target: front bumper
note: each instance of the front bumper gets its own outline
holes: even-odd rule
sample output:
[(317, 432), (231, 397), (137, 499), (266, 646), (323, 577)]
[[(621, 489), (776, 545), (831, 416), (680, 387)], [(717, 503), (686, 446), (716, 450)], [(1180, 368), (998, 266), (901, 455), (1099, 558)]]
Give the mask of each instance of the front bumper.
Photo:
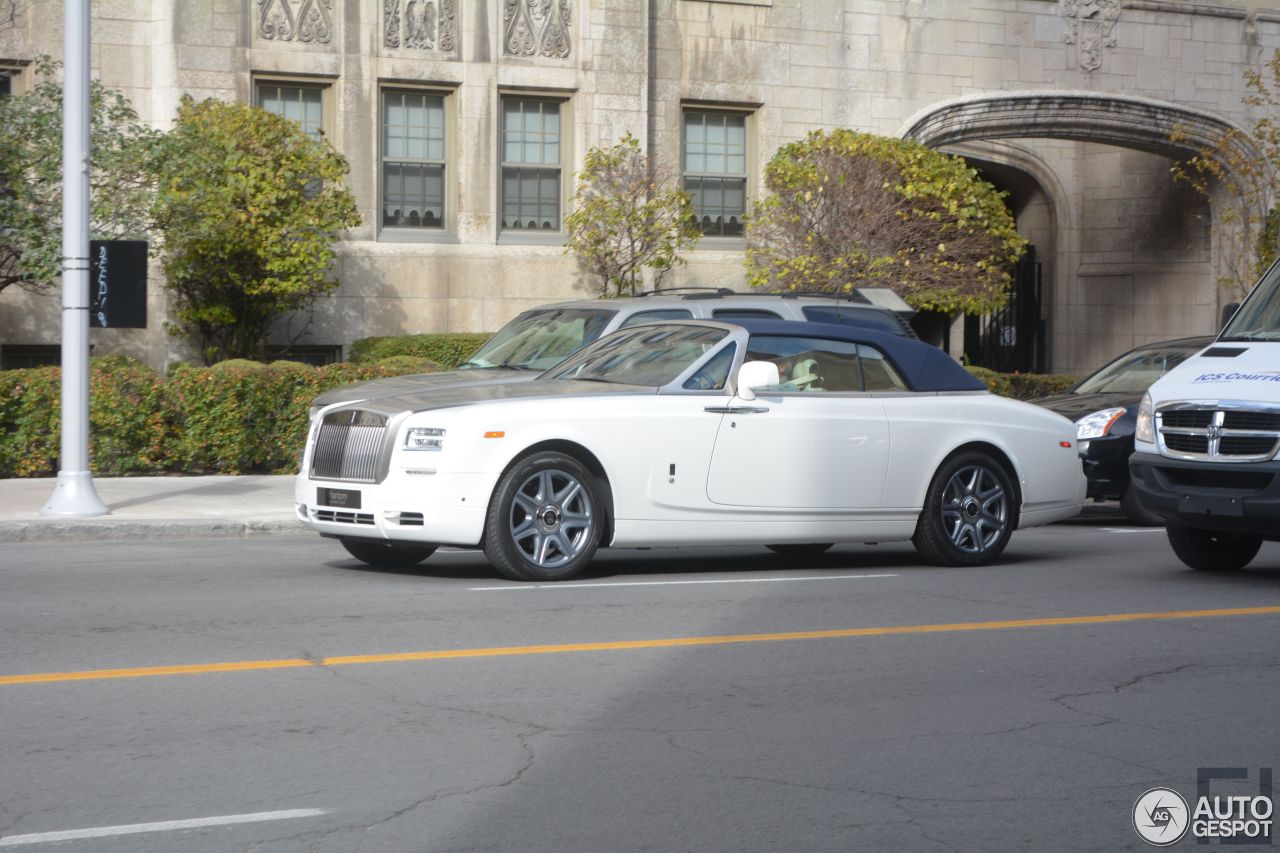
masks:
[(1280, 461), (1253, 463), (1229, 463), (1173, 460), (1147, 452), (1136, 452), (1130, 457), (1129, 466), (1133, 485), (1143, 507), (1163, 518), (1166, 522), (1207, 530), (1258, 535), (1273, 541), (1280, 541)]
[(416, 475), (393, 471), (382, 482), (374, 484), (317, 480), (301, 474), (295, 479), (295, 509), (298, 519), (310, 530), (329, 536), (474, 547), (482, 538), (488, 498), (493, 486), (493, 476), (478, 474), (448, 474)]
[(1129, 485), (1130, 479), (1128, 460), (1134, 449), (1134, 435), (1130, 434), (1117, 436), (1108, 436), (1080, 441), (1081, 448), (1087, 444), (1081, 455), (1083, 470), (1088, 483), (1087, 497), (1094, 500), (1118, 499)]

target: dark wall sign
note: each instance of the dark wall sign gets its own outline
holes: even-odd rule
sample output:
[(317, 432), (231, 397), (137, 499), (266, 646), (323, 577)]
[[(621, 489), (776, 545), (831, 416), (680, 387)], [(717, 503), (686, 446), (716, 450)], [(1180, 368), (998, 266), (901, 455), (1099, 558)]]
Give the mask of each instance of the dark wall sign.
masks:
[(146, 328), (147, 268), (147, 243), (143, 241), (90, 241), (90, 326), (94, 328)]

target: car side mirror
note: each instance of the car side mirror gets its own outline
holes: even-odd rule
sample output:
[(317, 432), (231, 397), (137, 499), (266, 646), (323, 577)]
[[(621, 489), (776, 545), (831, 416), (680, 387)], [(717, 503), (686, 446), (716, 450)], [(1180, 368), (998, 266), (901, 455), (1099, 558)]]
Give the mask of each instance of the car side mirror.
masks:
[(1221, 316), (1220, 331), (1225, 328), (1240, 307), (1240, 303), (1230, 303), (1223, 306)]
[(743, 364), (738, 373), (737, 380), (737, 396), (743, 400), (750, 401), (756, 398), (755, 389), (780, 384), (778, 365), (768, 361), (750, 361)]

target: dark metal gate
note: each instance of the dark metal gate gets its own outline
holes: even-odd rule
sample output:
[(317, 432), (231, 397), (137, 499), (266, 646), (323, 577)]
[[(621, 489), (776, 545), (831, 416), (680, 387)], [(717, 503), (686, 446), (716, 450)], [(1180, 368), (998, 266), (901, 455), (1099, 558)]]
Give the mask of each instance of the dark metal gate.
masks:
[(1042, 281), (1041, 270), (1034, 246), (1029, 246), (1015, 268), (1008, 303), (996, 313), (986, 316), (966, 315), (964, 328), (965, 356), (970, 364), (1004, 372), (1044, 372), (1046, 368), (1045, 347), (1045, 323), (1041, 316)]

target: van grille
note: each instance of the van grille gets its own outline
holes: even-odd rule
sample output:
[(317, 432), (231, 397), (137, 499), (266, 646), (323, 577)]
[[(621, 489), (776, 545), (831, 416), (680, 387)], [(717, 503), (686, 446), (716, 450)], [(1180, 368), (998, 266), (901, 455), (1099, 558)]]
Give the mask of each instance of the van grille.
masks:
[(376, 482), (381, 454), (387, 429), (387, 418), (379, 414), (358, 410), (346, 410), (326, 414), (316, 434), (312, 457), (311, 476), (315, 478), (368, 483)]
[(1161, 454), (1174, 458), (1198, 460), (1207, 459), (1236, 462), (1266, 461), (1274, 457), (1280, 448), (1280, 411), (1273, 408), (1246, 408), (1223, 404), (1216, 406), (1183, 405), (1156, 412)]

